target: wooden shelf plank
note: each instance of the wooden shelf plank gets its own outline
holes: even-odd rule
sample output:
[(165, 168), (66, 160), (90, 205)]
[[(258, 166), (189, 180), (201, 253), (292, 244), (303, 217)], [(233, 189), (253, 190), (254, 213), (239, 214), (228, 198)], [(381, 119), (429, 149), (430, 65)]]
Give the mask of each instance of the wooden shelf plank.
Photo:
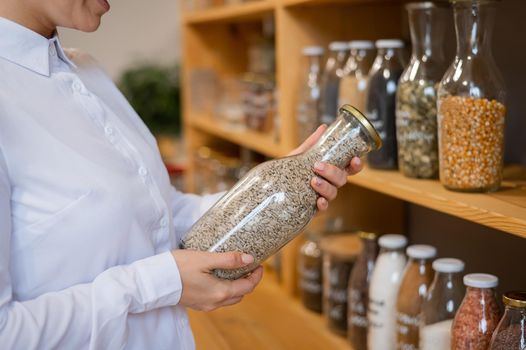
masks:
[(286, 295), (283, 290), (276, 282), (273, 275), (266, 273), (264, 279), (251, 295), (246, 296), (242, 302), (233, 306), (219, 309), (209, 313), (189, 311), (189, 315), (196, 341), (197, 349), (243, 350), (248, 349), (256, 350), (279, 349), (283, 350), (312, 349), (353, 350), (345, 338), (335, 335), (328, 330), (325, 320), (321, 316), (306, 309), (295, 299)]
[(275, 5), (274, 0), (256, 0), (252, 1), (236, 4), (213, 7), (201, 10), (192, 11), (184, 14), (183, 21), (188, 24), (193, 24), (217, 22), (234, 21), (261, 17), (263, 15), (273, 12)]
[(267, 133), (267, 134), (250, 130), (238, 131), (230, 131), (221, 126), (218, 122), (212, 120), (206, 117), (190, 118), (190, 125), (195, 128), (214, 136), (225, 140), (245, 147), (270, 157), (280, 157), (284, 155), (284, 153), (278, 144), (274, 142), (272, 134)]
[[(513, 180), (504, 181), (502, 189), (498, 192), (486, 194), (463, 193), (446, 190), (437, 180), (423, 180), (407, 178), (397, 171), (389, 171), (375, 170), (367, 168), (358, 175), (349, 177), (349, 182), (375, 191), (461, 218), (470, 221), (526, 238), (526, 181), (524, 177), (517, 177)], [(518, 169), (514, 171), (507, 171), (516, 174)]]

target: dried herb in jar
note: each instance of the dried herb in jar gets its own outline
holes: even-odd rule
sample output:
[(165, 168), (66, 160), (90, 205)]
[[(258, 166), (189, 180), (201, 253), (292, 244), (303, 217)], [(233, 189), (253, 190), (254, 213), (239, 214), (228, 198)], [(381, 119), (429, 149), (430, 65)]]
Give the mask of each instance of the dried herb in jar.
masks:
[(437, 91), (436, 83), (429, 81), (420, 80), (418, 81), (410, 81), (400, 82), (397, 93), (396, 118), (396, 124), (398, 148), (398, 164), (401, 171), (406, 176), (418, 178), (435, 178), (438, 174), (438, 158), (436, 93)]

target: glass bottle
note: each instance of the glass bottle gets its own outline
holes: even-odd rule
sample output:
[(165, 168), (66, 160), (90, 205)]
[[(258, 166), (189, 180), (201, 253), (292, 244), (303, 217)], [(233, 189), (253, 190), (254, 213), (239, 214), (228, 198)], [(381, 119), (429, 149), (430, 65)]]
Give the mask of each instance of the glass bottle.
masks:
[(323, 253), (323, 312), (326, 318), (330, 330), (339, 335), (345, 336), (347, 333), (347, 296), (349, 277), (356, 259), (362, 248), (360, 240), (356, 234), (340, 233), (342, 234), (334, 234), (323, 238), (320, 242), (320, 246)]
[(442, 45), (445, 26), (445, 15), (447, 10), (438, 6), (431, 2), (414, 2), (406, 5), (410, 27), (412, 46), (412, 53), (409, 64), (402, 73), (398, 86), (396, 104), (396, 135), (398, 146), (398, 165), (401, 172), (406, 176), (418, 178), (438, 178), (437, 102), (437, 89), (447, 67)]
[(462, 273), (464, 269), (464, 262), (458, 259), (450, 258), (442, 258), (434, 261), (432, 265), (435, 275), (432, 283), (422, 305), (422, 311), (420, 321), (420, 331), (419, 336), (420, 350), (451, 350), (451, 328), (454, 317), (464, 295), (464, 287), (462, 281)]
[(368, 73), (371, 67), (374, 56), (374, 43), (371, 41), (358, 40), (349, 42), (350, 55), (343, 70), (343, 75), (340, 81), (339, 94), (339, 105), (351, 104), (359, 110), (365, 110), (368, 82)]
[(356, 262), (353, 268), (349, 279), (348, 300), (348, 339), (354, 350), (367, 350), (367, 318), (368, 296), (369, 286), (376, 259), (378, 253), (377, 234), (369, 232), (360, 232), (359, 236), (362, 242), (363, 249)]
[(301, 144), (317, 127), (320, 123), (321, 117), (319, 101), (320, 97), (320, 83), (321, 77), (320, 70), (321, 60), (325, 50), (321, 47), (315, 46), (310, 46), (303, 49), (303, 54), (308, 60), (308, 67), (304, 77), (300, 91), (297, 107), (298, 139), (298, 144)]
[(322, 253), (319, 244), (319, 236), (310, 231), (305, 232), (306, 242), (300, 247), (298, 259), (298, 279), (301, 303), (308, 309), (320, 313), (322, 312)]
[(404, 46), (403, 41), (392, 39), (390, 40), (377, 40), (376, 45), (378, 51), (373, 68), (377, 70), (370, 76), (368, 96), (366, 106), (366, 115), (378, 131), (383, 141), (383, 145), (382, 149), (369, 154), (367, 159), (369, 164), (372, 168), (387, 169), (396, 169), (398, 165), (397, 156), (397, 148), (395, 122), (395, 107), (396, 93), (398, 81), (403, 70), (401, 51)]
[(453, 0), (457, 45), (456, 57), (441, 81), (438, 92), (438, 117), (440, 180), (445, 187), (452, 190), (472, 192), (480, 192), (493, 191), (499, 188), (502, 178), (504, 142), (504, 125), (506, 110), (505, 100), (506, 94), (503, 80), (492, 55), (491, 42), (497, 0)]
[(489, 350), (526, 350), (526, 291), (513, 291), (511, 292), (506, 292), (503, 296), (503, 300), (505, 307), (505, 312), (496, 329), (493, 334)]
[(368, 324), (369, 325), (367, 337), (368, 347), (369, 350), (394, 350), (396, 343), (396, 301), (406, 261), (404, 249), (407, 243), (407, 238), (401, 235), (388, 234), (380, 237), (379, 241), (380, 251), (371, 279), (369, 291)]
[(494, 275), (477, 273), (464, 276), (464, 283), (467, 288), (464, 298), (455, 316), (452, 327), (452, 335), (451, 348), (457, 350), (486, 350), (490, 343), (493, 332), (495, 330), (500, 318), (500, 313), (495, 294), (495, 289), (498, 284), (498, 278)]
[(338, 42), (329, 43), (329, 48), (330, 54), (327, 60), (321, 80), (321, 94), (320, 101), (321, 123), (329, 124), (333, 122), (337, 116), (338, 106), (339, 86), (340, 80), (343, 75), (343, 69), (344, 69), (349, 49), (349, 46), (347, 42)]
[(431, 261), (436, 255), (436, 248), (428, 245), (412, 245), (407, 248), (406, 252), (409, 258), (409, 261), (405, 268), (396, 304), (397, 316), (397, 342), (396, 349), (404, 350), (409, 349), (418, 349), (419, 345), (419, 332), (421, 308), (428, 289), (432, 281), (434, 274)]
[(336, 166), (342, 169), (346, 167), (354, 156), (361, 156), (381, 146), (381, 140), (371, 124), (359, 111), (348, 105), (341, 108), (339, 116), (335, 122), (329, 126), (316, 144), (309, 150), (301, 154), (273, 160), (262, 163), (251, 170), (194, 224), (181, 244), (186, 248), (212, 252), (240, 251), (253, 255), (256, 261), (242, 269), (213, 271), (219, 278), (236, 279), (245, 275), (256, 268), (261, 262), (276, 252), (298, 234), (309, 222), (315, 213), (318, 195), (310, 185), (315, 174), (312, 169), (316, 161), (323, 161)]

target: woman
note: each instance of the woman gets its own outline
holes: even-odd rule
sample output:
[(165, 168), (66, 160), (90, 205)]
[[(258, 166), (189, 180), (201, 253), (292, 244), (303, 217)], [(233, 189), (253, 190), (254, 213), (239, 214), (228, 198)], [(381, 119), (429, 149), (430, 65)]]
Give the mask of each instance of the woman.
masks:
[[(208, 272), (216, 268), (239, 268), (254, 261), (251, 256), (237, 252), (216, 253), (176, 250), (178, 242), (198, 217), (219, 198), (220, 194), (203, 197), (177, 192), (170, 185), (154, 139), (112, 82), (89, 56), (63, 50), (56, 34), (57, 25), (89, 32), (98, 29), (101, 16), (109, 10), (107, 0), (0, 0), (0, 349), (53, 349), (191, 349), (195, 347), (184, 309), (209, 310), (236, 303), (253, 290), (262, 277), (261, 267), (246, 278), (235, 281), (223, 281), (215, 278)], [(318, 208), (323, 211), (346, 179), (346, 175), (360, 170), (360, 159), (354, 159), (347, 173), (327, 164), (316, 164), (318, 176), (311, 184), (319, 194)], [(295, 152), (307, 150), (322, 135), (323, 126)]]

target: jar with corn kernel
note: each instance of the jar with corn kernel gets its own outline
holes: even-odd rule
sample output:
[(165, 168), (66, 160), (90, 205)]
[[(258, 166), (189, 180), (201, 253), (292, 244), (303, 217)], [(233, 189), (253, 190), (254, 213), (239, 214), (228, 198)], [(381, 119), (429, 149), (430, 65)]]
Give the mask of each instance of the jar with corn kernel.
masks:
[(452, 190), (471, 192), (490, 192), (498, 189), (502, 180), (503, 154), (504, 150), (504, 128), (506, 109), (505, 100), (506, 94), (503, 80), (491, 53), (491, 37), (497, 0), (450, 0), (453, 4), (457, 43), (456, 57), (440, 83), (438, 91), (438, 121), (440, 180), (445, 187)]

